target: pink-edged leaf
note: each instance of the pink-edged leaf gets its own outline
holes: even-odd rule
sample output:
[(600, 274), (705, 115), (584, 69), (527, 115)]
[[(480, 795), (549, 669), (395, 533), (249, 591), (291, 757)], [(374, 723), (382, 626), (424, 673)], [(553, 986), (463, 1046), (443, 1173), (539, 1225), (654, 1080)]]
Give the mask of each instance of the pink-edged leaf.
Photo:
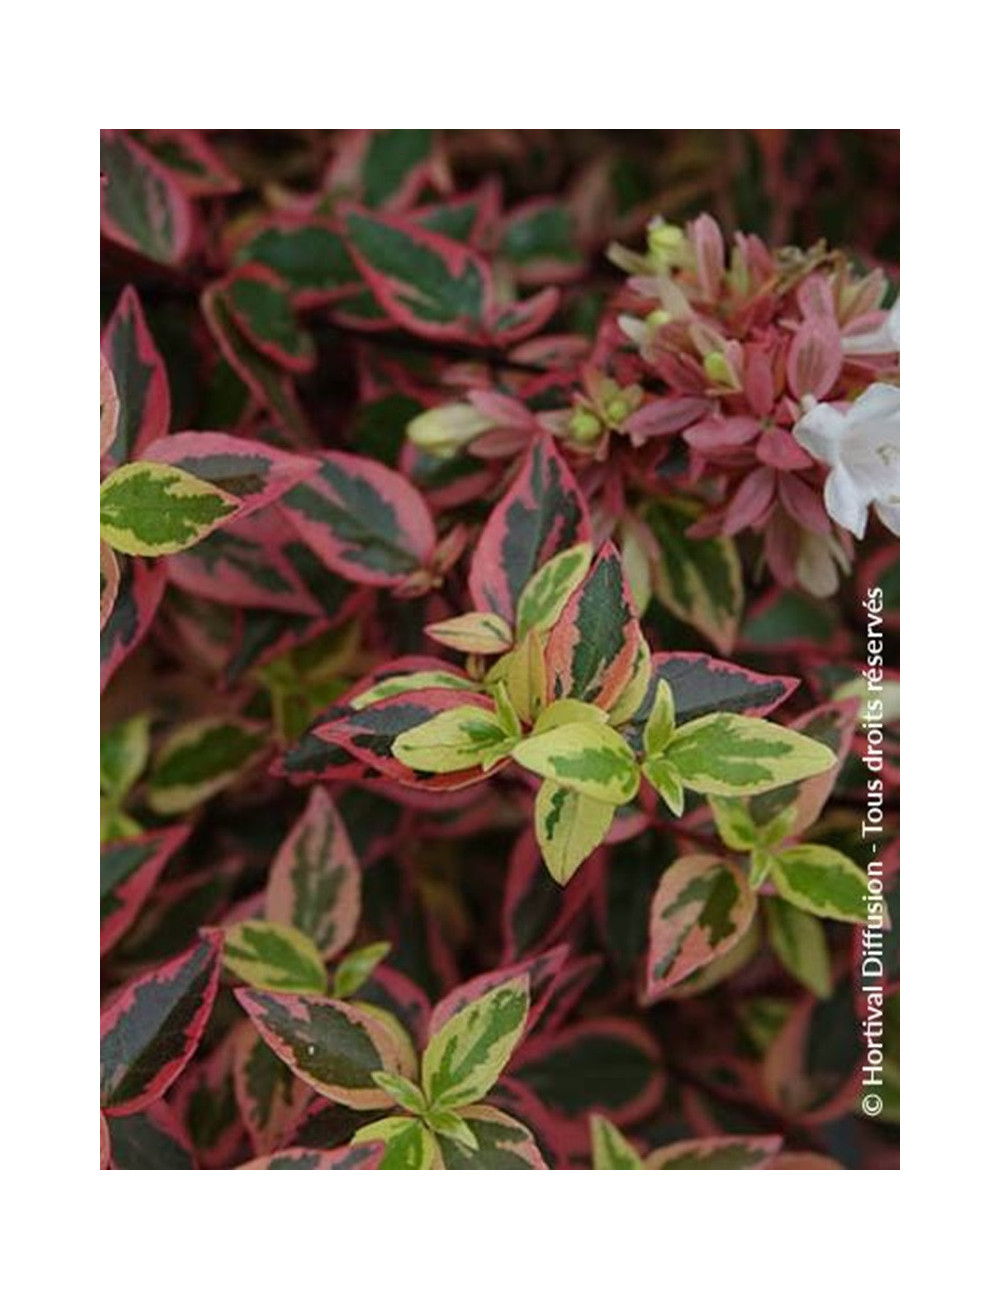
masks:
[(742, 713), (754, 717), (766, 717), (797, 688), (799, 678), (766, 675), (699, 653), (657, 653), (652, 656), (652, 671), (646, 695), (633, 720), (644, 723), (654, 703), (658, 681), (667, 681), (673, 693), (677, 726), (703, 715), (716, 712)]
[(123, 557), (118, 558), (120, 578), (115, 604), (101, 630), (101, 687), (102, 691), (125, 659), (142, 640), (156, 612), (166, 584), (166, 575), (162, 566), (134, 557)]
[(230, 272), (220, 288), (233, 321), (251, 345), (280, 367), (298, 373), (308, 372), (315, 365), (315, 347), (311, 335), (297, 322), (291, 293), (283, 278), (269, 267), (248, 263)]
[(312, 1149), (304, 1147), (293, 1147), (263, 1155), (239, 1167), (243, 1170), (372, 1170), (378, 1169), (382, 1153), (382, 1145), (376, 1142), (341, 1147), (333, 1150)]
[(645, 1168), (660, 1170), (701, 1170), (760, 1169), (769, 1167), (782, 1145), (781, 1136), (750, 1136), (684, 1140), (654, 1151), (645, 1161)]
[(588, 513), (580, 489), (547, 434), (534, 442), (512, 486), (491, 512), (472, 557), (468, 587), (476, 609), (497, 613), (513, 626), (518, 600), (533, 575), (556, 554), (590, 538)]
[(288, 287), (295, 305), (302, 308), (329, 303), (359, 288), (360, 277), (346, 247), (340, 225), (331, 218), (288, 212), (280, 212), (256, 221), (241, 230), (232, 260), (238, 265), (252, 262), (269, 268), (280, 276)]
[(503, 908), (504, 961), (512, 961), (560, 938), (591, 898), (597, 879), (595, 872), (588, 863), (575, 874), (571, 889), (558, 885), (544, 868), (533, 831), (527, 830), (519, 837), (513, 851), (505, 885)]
[(384, 216), (354, 208), (344, 209), (346, 235), (349, 251), (379, 305), (397, 325), (419, 336), (436, 340), (482, 341), (493, 310), (493, 283), (488, 263), (471, 249), (403, 218)]
[(797, 838), (817, 820), (833, 789), (855, 737), (860, 703), (856, 698), (823, 704), (801, 716), (790, 724), (791, 728), (825, 745), (837, 755), (837, 761), (833, 767), (819, 775), (786, 785), (761, 795), (753, 796), (749, 801), (750, 815), (758, 825), (764, 825), (794, 803), (795, 809), (794, 821), (788, 826), (786, 838)]
[(305, 480), (318, 470), (320, 463), (316, 459), (279, 450), (262, 442), (215, 432), (180, 432), (156, 440), (145, 449), (143, 459), (172, 465), (216, 486), (239, 500), (239, 508), (226, 518), (226, 527), (277, 500), (296, 484)]
[(243, 1023), (235, 1032), (233, 1046), (233, 1076), (236, 1099), (243, 1122), (249, 1132), (254, 1150), (260, 1155), (275, 1150), (286, 1137), (305, 1110), (311, 1095), (305, 1084), (293, 1074), (265, 1043), (250, 1023)]
[(651, 1001), (658, 999), (686, 977), (732, 949), (751, 925), (756, 911), (756, 897), (749, 888), (745, 874), (734, 866), (709, 854), (693, 854), (674, 861), (664, 873), (651, 905), (650, 916), (650, 946), (646, 974), (645, 998)]
[(149, 152), (123, 131), (108, 130), (101, 133), (101, 231), (106, 237), (159, 263), (176, 265), (186, 257), (191, 242), (193, 215), (190, 200), (172, 172), (165, 167)]
[(307, 481), (296, 485), (282, 500), (281, 507), (294, 528), (327, 566), (353, 581), (372, 586), (396, 586), (431, 563), (436, 531), (425, 499), (402, 475), (370, 459), (342, 452), (324, 452), (319, 470)]
[(309, 441), (307, 421), (296, 396), (291, 376), (258, 350), (247, 340), (235, 319), (226, 295), (224, 282), (217, 282), (204, 289), (201, 298), (202, 313), (208, 328), (225, 359), (259, 404), (270, 412), (295, 443), (304, 444)]
[(599, 552), (588, 575), (573, 594), (550, 632), (545, 649), (549, 699), (574, 698), (609, 710), (632, 679), (641, 643), (639, 620), (617, 550), (609, 541)]
[(492, 970), (452, 989), (433, 1009), (428, 1033), (432, 1038), (452, 1016), (493, 989), (526, 974), (528, 978), (529, 1011), (524, 1032), (526, 1037), (543, 1011), (553, 983), (569, 954), (568, 945), (559, 945), (551, 950), (517, 963)]
[(142, 1112), (109, 1116), (108, 1123), (111, 1162), (109, 1167), (116, 1170), (163, 1169), (196, 1169), (198, 1163), (190, 1138), (172, 1106), (162, 1100), (154, 1102)]
[(440, 169), (435, 149), (435, 132), (427, 129), (382, 129), (378, 130), (355, 130), (346, 133), (339, 143), (335, 157), (324, 178), (323, 190), (339, 195), (350, 194), (367, 206), (385, 211), (407, 210), (426, 187), (433, 184), (438, 177)]
[(189, 826), (176, 826), (102, 844), (101, 849), (101, 924), (100, 951), (102, 955), (110, 949), (132, 924), (170, 857), (178, 850), (190, 833)]
[(212, 1007), (219, 982), (222, 934), (209, 931), (186, 952), (127, 985), (101, 1016), (101, 1101), (106, 1113), (122, 1115), (141, 1110), (160, 1097), (177, 1077), (195, 1051)]
[(228, 167), (208, 142), (201, 131), (156, 129), (135, 133), (148, 151), (156, 157), (161, 164), (173, 174), (186, 193), (193, 198), (236, 193), (243, 187), (241, 181)]
[(524, 300), (509, 304), (493, 311), (489, 323), (489, 333), (491, 341), (495, 346), (508, 346), (528, 338), (544, 327), (558, 309), (560, 302), (559, 290), (550, 286)]
[(313, 730), (319, 740), (338, 745), (362, 762), (403, 785), (422, 790), (455, 790), (490, 778), (479, 766), (448, 773), (432, 774), (415, 772), (397, 759), (392, 752), (392, 745), (400, 734), (428, 721), (445, 710), (469, 705), (480, 708), (492, 708), (489, 697), (472, 692), (431, 688), (401, 694), (353, 710)]
[(445, 1169), (544, 1169), (548, 1167), (529, 1129), (509, 1115), (488, 1104), (463, 1107), (459, 1114), (477, 1139), (478, 1147), (473, 1150), (453, 1139), (441, 1135), (437, 1137)]
[(100, 626), (102, 630), (110, 616), (116, 600), (120, 583), (120, 571), (116, 553), (102, 540), (100, 544)]
[(426, 993), (407, 975), (388, 966), (383, 962), (376, 967), (357, 994), (368, 1004), (377, 1006), (393, 1015), (407, 1030), (415, 1043), (422, 1044), (428, 1040), (431, 1006)]
[(663, 1098), (665, 1080), (659, 1046), (649, 1032), (637, 1023), (613, 1017), (593, 1017), (582, 1023), (530, 1041), (520, 1050), (514, 1064), (514, 1076), (538, 1096), (550, 1113), (550, 1125), (554, 1139), (567, 1150), (585, 1156), (590, 1150), (589, 1113), (597, 1109), (619, 1127), (627, 1127), (652, 1115)]
[(101, 353), (111, 370), (118, 403), (114, 437), (106, 453), (107, 460), (113, 467), (143, 456), (147, 445), (168, 433), (170, 417), (170, 396), (166, 369), (149, 330), (135, 289), (129, 286), (123, 292), (102, 334)]
[(372, 1081), (372, 1072), (406, 1073), (404, 1050), (398, 1038), (378, 1018), (361, 1008), (338, 1000), (311, 996), (273, 993), (243, 988), (235, 994), (268, 1046), (297, 1076), (320, 1094), (357, 1110), (379, 1109), (388, 1106), (386, 1094)]
[(289, 544), (302, 545), (283, 514), (275, 507), (266, 507), (249, 518), (238, 518), (187, 550), (164, 558), (164, 564), (171, 583), (192, 595), (224, 605), (232, 605), (257, 611), (276, 610), (317, 619), (323, 615), (323, 608), (304, 582), (298, 568), (289, 556)]
[[(836, 985), (830, 998), (820, 1000), (808, 995), (797, 1004), (770, 1045), (762, 1066), (762, 1081), (766, 1098), (784, 1114), (813, 1123), (822, 1123), (846, 1114), (856, 1103), (865, 1049), (855, 998), (856, 978), (850, 973)], [(837, 1043), (837, 1051), (829, 1050), (832, 1043)]]
[(313, 940), (324, 959), (329, 960), (350, 943), (358, 924), (361, 908), (361, 872), (344, 824), (327, 792), (317, 785), (312, 791), (305, 809), (282, 844), (273, 862), (267, 885), (265, 912), (266, 919), (294, 926)]
[(240, 1115), (235, 1094), (233, 1063), (237, 1029), (233, 1029), (205, 1058), (196, 1058), (183, 1073), (171, 1094), (172, 1105), (181, 1118), (194, 1146), (200, 1167), (207, 1169), (231, 1168), (237, 1160), (245, 1158), (248, 1136)]
[(498, 253), (513, 267), (517, 277), (522, 283), (544, 285), (571, 281), (578, 278), (584, 264), (570, 206), (552, 198), (539, 198), (520, 205), (505, 215), (500, 235)]

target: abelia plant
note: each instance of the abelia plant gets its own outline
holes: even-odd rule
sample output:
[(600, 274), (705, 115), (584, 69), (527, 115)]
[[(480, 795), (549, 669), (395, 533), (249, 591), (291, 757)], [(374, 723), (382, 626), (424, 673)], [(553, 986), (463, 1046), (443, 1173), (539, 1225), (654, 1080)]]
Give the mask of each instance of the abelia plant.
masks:
[[(531, 133), (400, 131), (284, 132), (108, 131), (102, 133), (101, 542), (101, 1168), (392, 1169), (730, 1169), (892, 1167), (898, 1120), (898, 286), (879, 205), (836, 164), (847, 133), (708, 133), (709, 146), (747, 159), (744, 231), (690, 205), (717, 185), (673, 171), (677, 135), (554, 133), (545, 167)], [(842, 248), (822, 238), (801, 148), (809, 134), (843, 185)], [(869, 1100), (874, 1024), (879, 1056), (877, 1111)], [(769, 160), (759, 204), (749, 202), (761, 150)], [(869, 132), (853, 143), (879, 153), (892, 133)]]

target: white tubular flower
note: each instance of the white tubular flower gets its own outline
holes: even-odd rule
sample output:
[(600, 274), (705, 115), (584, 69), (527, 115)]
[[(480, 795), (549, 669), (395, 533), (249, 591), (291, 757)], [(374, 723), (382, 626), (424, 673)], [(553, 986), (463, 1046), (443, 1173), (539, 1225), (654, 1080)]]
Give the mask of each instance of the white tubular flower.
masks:
[(900, 352), (900, 299), (898, 298), (880, 326), (875, 329), (853, 335), (845, 335), (842, 340), (843, 349), (846, 355), (870, 355), (881, 356)]
[(830, 466), (832, 470), (825, 483), (824, 501), (830, 518), (861, 539), (865, 535), (868, 507), (873, 504), (878, 517), (898, 537), (900, 529), (899, 419), (900, 395), (898, 387), (876, 382), (868, 388), (858, 400), (844, 410), (826, 403), (816, 405), (795, 424), (794, 435), (799, 444), (818, 460)]

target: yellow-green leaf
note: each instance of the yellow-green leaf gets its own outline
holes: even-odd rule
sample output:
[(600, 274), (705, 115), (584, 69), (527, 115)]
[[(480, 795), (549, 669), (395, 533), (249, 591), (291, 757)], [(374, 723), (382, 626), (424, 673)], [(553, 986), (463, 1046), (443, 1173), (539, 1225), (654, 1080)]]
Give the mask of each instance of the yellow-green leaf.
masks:
[(679, 728), (664, 753), (678, 774), (684, 786), (702, 794), (735, 795), (753, 794), (826, 771), (836, 762), (836, 756), (825, 746), (797, 732), (757, 718), (724, 713), (701, 716)]
[(100, 744), (100, 792), (117, 803), (121, 801), (142, 774), (148, 760), (150, 719), (148, 714), (137, 714), (102, 734)]
[(255, 763), (268, 743), (265, 728), (237, 719), (207, 717), (181, 726), (170, 735), (157, 754), (149, 783), (148, 803), (155, 812), (167, 814), (189, 810), (237, 780), (244, 771)]
[(809, 844), (786, 849), (774, 857), (770, 877), (779, 894), (790, 903), (814, 915), (847, 922), (864, 922), (868, 919), (867, 896), (867, 878), (864, 872), (844, 854), (825, 845)]
[(239, 499), (175, 466), (152, 462), (136, 461), (116, 469), (101, 485), (101, 538), (118, 551), (131, 555), (158, 556), (186, 549), (202, 539), (238, 508)]
[(772, 948), (785, 968), (801, 983), (818, 997), (826, 999), (832, 993), (832, 976), (829, 950), (822, 924), (818, 919), (778, 897), (767, 897), (762, 900), (768, 935)]
[(590, 1130), (594, 1170), (641, 1170), (645, 1167), (642, 1158), (614, 1124), (602, 1116), (593, 1113), (590, 1118)]
[(593, 557), (593, 548), (589, 542), (584, 542), (559, 553), (541, 567), (524, 588), (518, 602), (516, 622), (518, 638), (523, 638), (533, 627), (543, 632), (554, 625), (570, 597), (586, 576)]
[(616, 805), (627, 803), (635, 796), (639, 785), (639, 768), (633, 751), (617, 732), (605, 724), (594, 722), (572, 722), (530, 737), (516, 745), (512, 752), (516, 761), (534, 773), (576, 790), (580, 793), (601, 802)]
[(534, 824), (536, 837), (545, 865), (554, 879), (561, 885), (566, 884), (586, 858), (601, 844), (614, 819), (614, 805), (588, 797), (571, 788), (547, 779), (542, 782), (536, 798), (534, 810)]
[(642, 767), (642, 773), (664, 801), (672, 813), (678, 817), (683, 816), (685, 800), (683, 784), (677, 771), (668, 758), (660, 756), (646, 760)]
[(529, 978), (525, 973), (495, 987), (451, 1016), (431, 1038), (423, 1057), (421, 1077), (424, 1094), (436, 1109), (453, 1109), (479, 1101), (489, 1092), (501, 1074), (523, 1033), (529, 1009)]
[(676, 728), (676, 720), (675, 707), (672, 690), (668, 682), (662, 679), (657, 682), (653, 705), (643, 731), (643, 747), (647, 757), (655, 756), (664, 751), (672, 738)]
[(384, 942), (377, 942), (355, 950), (347, 955), (338, 963), (333, 976), (332, 992), (334, 997), (340, 999), (348, 998), (363, 986), (372, 972), (391, 950), (391, 944)]
[(502, 653), (511, 647), (513, 638), (510, 627), (502, 617), (493, 613), (473, 612), (426, 626), (425, 631), (429, 637), (449, 647), (466, 653), (490, 655)]
[(454, 772), (485, 764), (502, 755), (513, 742), (504, 729), (496, 713), (471, 705), (464, 705), (443, 712), (423, 723), (400, 734), (392, 743), (392, 753), (401, 762), (418, 771), (437, 773)]
[(229, 927), (226, 932), (224, 954), (225, 967), (233, 975), (254, 987), (273, 991), (323, 994), (326, 989), (326, 972), (321, 955), (311, 939), (295, 927), (277, 923), (251, 920)]
[(390, 1117), (362, 1127), (355, 1132), (351, 1146), (376, 1141), (383, 1143), (384, 1149), (379, 1168), (383, 1170), (425, 1170), (442, 1168), (441, 1154), (434, 1136), (422, 1121), (413, 1117)]

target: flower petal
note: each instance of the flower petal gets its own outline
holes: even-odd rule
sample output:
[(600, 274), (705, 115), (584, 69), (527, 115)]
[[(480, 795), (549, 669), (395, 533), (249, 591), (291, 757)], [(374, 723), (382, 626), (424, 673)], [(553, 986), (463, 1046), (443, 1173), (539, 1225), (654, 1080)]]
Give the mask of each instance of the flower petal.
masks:
[(838, 467), (827, 478), (824, 489), (824, 500), (829, 516), (860, 539), (864, 537), (867, 521), (868, 498), (860, 494), (857, 486), (845, 468)]
[(833, 467), (839, 463), (841, 440), (847, 426), (847, 417), (831, 404), (822, 403), (815, 406), (795, 424), (793, 434), (798, 443), (817, 459)]

